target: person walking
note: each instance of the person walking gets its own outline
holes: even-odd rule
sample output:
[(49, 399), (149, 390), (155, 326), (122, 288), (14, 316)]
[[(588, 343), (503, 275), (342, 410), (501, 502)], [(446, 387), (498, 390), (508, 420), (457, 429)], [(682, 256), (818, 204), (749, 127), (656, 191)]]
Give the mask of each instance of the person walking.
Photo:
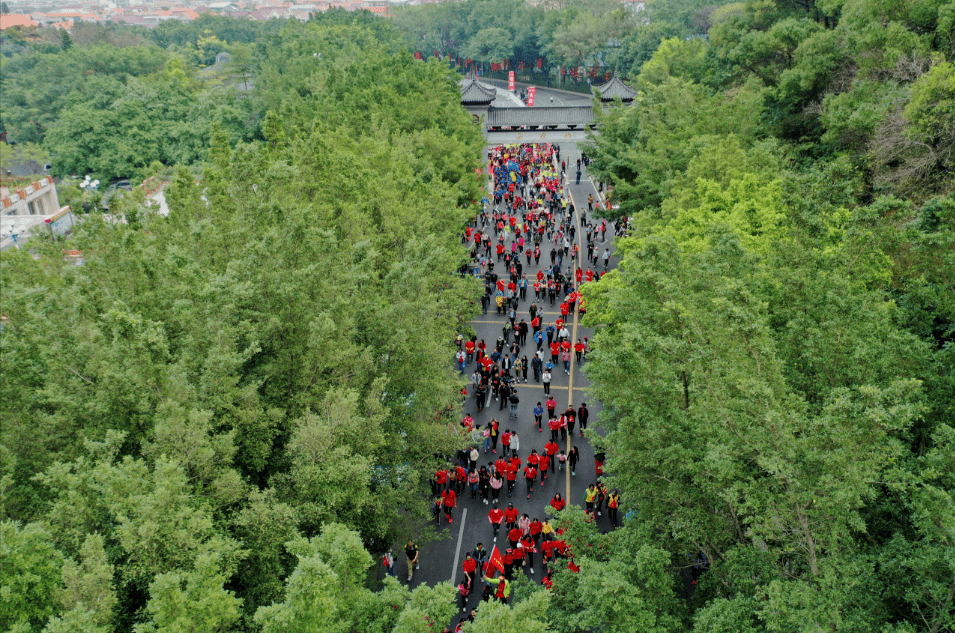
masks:
[(493, 453), (496, 454), (499, 437), (499, 423), (496, 419), (492, 419), (489, 425), (490, 435)]
[(496, 506), (499, 501), (500, 492), (504, 485), (504, 478), (495, 470), (490, 474), (489, 483), (493, 504)]
[(494, 507), (489, 512), (488, 518), (493, 530), (493, 539), (496, 543), (500, 528), (503, 523), (505, 518), (505, 514), (500, 508)]
[(413, 575), (413, 571), (420, 568), (419, 561), (420, 553), (418, 546), (410, 538), (405, 547), (405, 551), (407, 560), (408, 572), (408, 582), (412, 581)]
[(489, 501), (490, 485), (490, 474), (486, 466), (482, 466), (478, 472), (479, 478), (479, 490), (484, 504), (488, 505)]
[(511, 591), (510, 583), (505, 577), (496, 578), (492, 578), (485, 576), (484, 578), (485, 582), (491, 585), (495, 585), (496, 587), (495, 597), (502, 603), (506, 604)]
[(576, 475), (575, 471), (578, 463), (580, 459), (579, 450), (578, 446), (574, 446), (568, 456), (567, 461), (572, 475)]
[(613, 526), (616, 527), (617, 525), (619, 502), (620, 504), (620, 494), (615, 488), (607, 497), (608, 513)]
[(537, 468), (530, 463), (523, 469), (527, 487), (527, 498), (530, 500), (537, 474)]
[(583, 431), (587, 428), (587, 425), (589, 417), (589, 411), (585, 402), (583, 402), (578, 410), (577, 415), (577, 419), (580, 424), (580, 436), (584, 435)]
[(516, 458), (519, 455), (520, 443), (519, 437), (516, 430), (512, 432), (511, 441), (511, 451)]
[(534, 407), (533, 412), (536, 424), (539, 432), (542, 432), (542, 418), (544, 410), (541, 402), (537, 402), (536, 406)]
[(395, 558), (393, 553), (390, 548), (383, 556), (382, 561), (388, 575), (394, 577), (396, 576), (395, 569)]
[(444, 511), (449, 523), (453, 523), (453, 510), (456, 505), (457, 499), (457, 495), (454, 490), (449, 488), (442, 493)]
[(585, 513), (588, 516), (589, 520), (593, 520), (597, 498), (599, 494), (596, 484), (592, 483), (585, 491), (585, 502), (586, 506)]
[[(509, 397), (510, 407), (510, 417), (517, 418), (518, 416), (518, 410), (520, 399), (516, 392), (512, 392)], [(513, 435), (512, 438), (512, 450), (514, 450), (513, 447)]]
[(550, 370), (545, 369), (542, 377), (542, 381), (544, 392), (547, 396), (551, 393), (550, 389), (552, 377)]

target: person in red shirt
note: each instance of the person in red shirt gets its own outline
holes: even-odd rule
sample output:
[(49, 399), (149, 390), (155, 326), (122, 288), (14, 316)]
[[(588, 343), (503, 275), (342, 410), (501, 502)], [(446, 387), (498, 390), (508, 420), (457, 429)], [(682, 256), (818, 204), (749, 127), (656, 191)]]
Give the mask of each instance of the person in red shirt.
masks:
[(553, 584), (551, 573), (548, 571), (547, 575), (545, 575), (541, 582), (542, 586), (544, 586), (548, 590), (552, 590)]
[[(514, 562), (514, 554), (512, 549), (508, 548), (505, 553), (503, 557), (503, 561), (505, 569), (504, 572), (504, 578), (508, 580), (512, 577), (512, 573)], [(500, 584), (499, 587), (500, 590)]]
[(535, 543), (532, 537), (528, 533), (522, 537), (519, 549), (523, 552), (526, 562), (530, 569), (531, 574), (535, 573), (533, 566), (534, 566), (534, 554), (536, 550)]
[(468, 552), (462, 566), (464, 573), (469, 577), (472, 588), (473, 587), (476, 575), (477, 566), (477, 561)]
[(560, 345), (556, 340), (550, 344), (550, 348), (552, 359), (551, 359), (554, 364), (557, 365), (559, 357), (560, 351)]
[(575, 272), (575, 276), (577, 284), (581, 284), (583, 277), (583, 273), (582, 269), (577, 268)]
[(536, 275), (538, 282), (542, 282), (545, 276), (544, 272), (541, 270), (539, 270)]
[(557, 512), (562, 511), (566, 507), (566, 503), (559, 491), (551, 500), (550, 504)]
[(520, 547), (515, 547), (513, 550), (513, 558), (515, 567), (524, 565), (525, 551)]
[(508, 539), (510, 542), (512, 548), (516, 548), (517, 544), (520, 540), (523, 534), (519, 528), (515, 526), (508, 533)]
[(509, 530), (517, 526), (517, 521), (519, 514), (518, 510), (514, 508), (513, 504), (509, 504), (507, 508), (504, 511), (504, 516), (507, 529)]
[(469, 365), (473, 360), (475, 349), (475, 343), (472, 339), (465, 342), (466, 364)]
[[(555, 415), (555, 410), (557, 405), (556, 401), (553, 397), (549, 397), (545, 402), (545, 406), (548, 412), (548, 419), (550, 420), (554, 419)], [(556, 436), (554, 436), (552, 441), (556, 441)]]
[(436, 473), (436, 479), (437, 489), (436, 494), (440, 494), (444, 490), (447, 485), (448, 477), (448, 472), (444, 469), (439, 469)]
[(552, 561), (554, 557), (554, 548), (556, 544), (556, 541), (546, 540), (541, 544), (542, 557), (545, 565)]
[(496, 470), (501, 477), (505, 477), (507, 473), (508, 463), (502, 456), (495, 461), (494, 465)]
[(535, 545), (540, 544), (541, 536), (542, 524), (536, 516), (530, 524), (529, 529), (529, 534), (534, 540)]
[[(561, 424), (560, 419), (552, 417), (548, 422), (548, 426), (551, 432), (551, 441), (556, 442), (558, 438), (558, 434), (561, 428)], [(548, 409), (549, 413), (553, 413), (552, 409)]]
[(574, 346), (575, 357), (578, 364), (582, 364), (582, 357), (585, 347), (581, 341), (582, 340), (578, 339)]
[(510, 462), (508, 469), (506, 479), (507, 479), (508, 497), (512, 496), (513, 488), (514, 488), (519, 471), (519, 466), (514, 466), (514, 464)]
[(589, 269), (586, 272), (586, 281), (588, 282), (592, 282), (594, 278), (594, 274), (593, 270)]
[(559, 449), (558, 445), (555, 441), (551, 440), (545, 444), (545, 451), (548, 456), (551, 460), (550, 468), (552, 473), (554, 470), (554, 466), (555, 456)]
[(496, 542), (499, 531), (505, 517), (505, 513), (498, 508), (493, 508), (488, 514), (489, 522), (492, 524), (494, 540)]
[(551, 463), (551, 459), (545, 454), (540, 455), (539, 463), (538, 467), (541, 478), (541, 486), (544, 482), (548, 477), (548, 469)]
[(453, 489), (449, 488), (442, 493), (444, 511), (449, 523), (453, 523), (452, 513), (455, 506), (457, 496)]
[(510, 430), (506, 429), (504, 433), (501, 436), (501, 441), (503, 448), (503, 455), (506, 459), (510, 446), (512, 434)]
[[(505, 248), (503, 243), (499, 242), (496, 247), (497, 261), (501, 261), (505, 252)], [(499, 223), (499, 227), (503, 228), (503, 224)]]
[(560, 312), (562, 317), (565, 318), (568, 316), (569, 310), (569, 304), (565, 301), (560, 304)]
[(456, 467), (456, 485), (455, 492), (459, 495), (463, 492), (466, 487), (467, 481), (467, 471), (460, 465)]
[(532, 465), (533, 464), (528, 463), (528, 465), (524, 470), (524, 474), (526, 482), (527, 488), (527, 498), (530, 499), (534, 484), (538, 473), (537, 468)]

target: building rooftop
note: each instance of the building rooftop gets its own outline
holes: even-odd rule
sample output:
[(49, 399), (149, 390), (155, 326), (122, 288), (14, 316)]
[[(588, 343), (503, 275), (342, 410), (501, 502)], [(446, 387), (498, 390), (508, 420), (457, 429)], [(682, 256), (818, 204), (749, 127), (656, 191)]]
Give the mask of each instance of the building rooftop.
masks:
[(19, 14), (2, 14), (0, 17), (0, 30), (4, 30), (13, 27), (27, 27), (36, 26), (39, 24), (32, 20), (29, 15)]
[(462, 82), (461, 89), (461, 103), (464, 105), (490, 105), (497, 95), (497, 89), (480, 83), (477, 80), (469, 79)]
[(606, 102), (611, 101), (617, 97), (626, 102), (631, 101), (637, 96), (637, 91), (627, 85), (621, 80), (614, 75), (609, 81), (597, 86), (593, 86), (592, 90), (595, 95), (599, 95), (601, 101)]

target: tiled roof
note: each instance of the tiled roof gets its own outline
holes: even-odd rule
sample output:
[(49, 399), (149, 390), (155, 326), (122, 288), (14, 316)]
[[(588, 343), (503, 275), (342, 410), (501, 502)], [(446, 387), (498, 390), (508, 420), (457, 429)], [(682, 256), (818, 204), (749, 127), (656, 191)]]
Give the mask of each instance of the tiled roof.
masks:
[(549, 126), (561, 127), (566, 126), (584, 126), (593, 122), (594, 118), (591, 106), (572, 106), (570, 107), (540, 107), (490, 108), (486, 118), (486, 125), (490, 127)]
[(37, 26), (38, 23), (32, 20), (29, 15), (17, 14), (2, 14), (0, 17), (0, 30), (5, 30), (5, 29), (17, 26), (24, 27)]
[(461, 104), (490, 104), (494, 99), (497, 93), (497, 89), (486, 87), (475, 80), (471, 80), (461, 86)]
[(595, 95), (599, 93), (600, 97), (602, 101), (611, 101), (618, 96), (624, 101), (631, 101), (637, 96), (637, 92), (614, 75), (609, 81), (597, 86), (591, 87)]

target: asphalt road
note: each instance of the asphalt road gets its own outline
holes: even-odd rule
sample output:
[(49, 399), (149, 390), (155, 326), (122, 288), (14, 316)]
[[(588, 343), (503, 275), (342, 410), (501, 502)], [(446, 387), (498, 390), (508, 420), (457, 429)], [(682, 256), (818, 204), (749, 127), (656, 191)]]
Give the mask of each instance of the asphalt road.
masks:
[[(592, 97), (588, 94), (578, 93), (537, 85), (535, 101), (535, 107), (553, 107), (576, 106), (584, 106), (592, 104)], [(484, 82), (506, 90), (507, 88), (507, 81), (492, 79), (481, 79)], [(518, 94), (527, 88), (530, 84), (518, 83), (516, 86)]]
[[(433, 584), (451, 580), (456, 585), (462, 575), (461, 565), (466, 554), (480, 541), (490, 553), (494, 544), (488, 512), (493, 506), (484, 504), (480, 497), (472, 499), (467, 491), (460, 496), (451, 526), (442, 516), (440, 525), (431, 522), (421, 529), (436, 532), (438, 538), (422, 547), (420, 567), (409, 584), (413, 587), (421, 583)], [(476, 411), (472, 388), (464, 410), (474, 417), (476, 423), (485, 426), (494, 418), (500, 421), (502, 429), (516, 430), (520, 439), (520, 456), (523, 461), (533, 448), (542, 453), (550, 435), (545, 423), (543, 433), (537, 430), (532, 411), (536, 403), (545, 401), (543, 387), (533, 381), (533, 372), (528, 371), (528, 383), (520, 383), (517, 390), (520, 400), (517, 420), (510, 418), (507, 404), (501, 410), (499, 402), (490, 401), (482, 414)], [(586, 361), (581, 368), (573, 360), (571, 374), (566, 374), (561, 366), (555, 367), (551, 389), (558, 403), (558, 413), (571, 403), (576, 408), (585, 401), (591, 413), (589, 428), (599, 427), (601, 404), (588, 397), (589, 381), (586, 376)], [(566, 471), (550, 474), (543, 486), (536, 485), (529, 500), (523, 477), (519, 477), (511, 499), (502, 491), (502, 508), (510, 502), (522, 513), (544, 520), (547, 516), (545, 509), (556, 492), (566, 495)], [(581, 506), (584, 489), (596, 480), (594, 452), (590, 442), (578, 434), (570, 440), (579, 448), (581, 459), (575, 475), (570, 478), (570, 503)], [(561, 143), (561, 158), (567, 160), (570, 195), (578, 211), (586, 211), (588, 194), (598, 195), (594, 185), (587, 176), (585, 168), (580, 185), (574, 184), (576, 160), (580, 154), (575, 143)], [(487, 315), (480, 315), (472, 322), (479, 340), (483, 338), (490, 348), (501, 334), (505, 316), (497, 315), (493, 305)], [(544, 309), (544, 328), (559, 316), (558, 305), (551, 306), (545, 298), (538, 306)], [(401, 581), (406, 582), (406, 564), (402, 545), (395, 546), (397, 562), (396, 571)], [(518, 321), (523, 318), (530, 322), (527, 310), (535, 300), (533, 290), (529, 289), (525, 300), (520, 302)], [(571, 332), (572, 341), (593, 336), (593, 330), (575, 323)], [(538, 553), (533, 576), (526, 567), (524, 572), (538, 583), (543, 575)], [(552, 244), (544, 238), (540, 267), (545, 267)], [(530, 338), (520, 354), (530, 357), (536, 348)], [(481, 464), (492, 461), (503, 453), (500, 445), (496, 456), (490, 452), (482, 456)], [(578, 229), (576, 236), (584, 254), (586, 250), (585, 231)], [(480, 601), (480, 587), (470, 595), (469, 610)], [(530, 281), (539, 268), (533, 262), (524, 271)], [(606, 515), (597, 519), (602, 531), (612, 527)], [(606, 246), (613, 252), (610, 229), (606, 244), (597, 242), (600, 254)], [(473, 362), (465, 371), (469, 377), (476, 366)], [(498, 544), (507, 545), (502, 531)], [(611, 257), (611, 268), (617, 264), (617, 258)], [(558, 442), (562, 449), (568, 450), (564, 442)]]

